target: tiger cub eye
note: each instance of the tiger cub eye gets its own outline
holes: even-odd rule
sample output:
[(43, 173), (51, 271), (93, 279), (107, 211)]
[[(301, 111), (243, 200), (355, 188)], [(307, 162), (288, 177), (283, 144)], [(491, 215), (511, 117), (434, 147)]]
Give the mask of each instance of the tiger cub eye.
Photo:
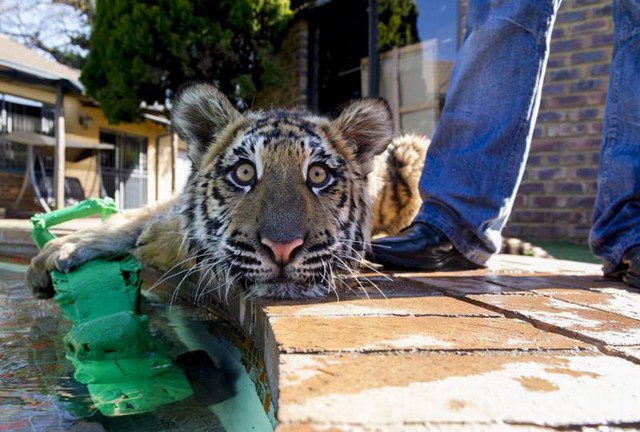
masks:
[(248, 186), (253, 184), (256, 175), (256, 171), (254, 166), (251, 162), (244, 161), (237, 164), (233, 172), (233, 180), (241, 186)]
[(310, 186), (318, 188), (325, 186), (329, 182), (330, 178), (329, 172), (325, 166), (318, 163), (316, 163), (309, 166), (307, 176), (307, 180)]

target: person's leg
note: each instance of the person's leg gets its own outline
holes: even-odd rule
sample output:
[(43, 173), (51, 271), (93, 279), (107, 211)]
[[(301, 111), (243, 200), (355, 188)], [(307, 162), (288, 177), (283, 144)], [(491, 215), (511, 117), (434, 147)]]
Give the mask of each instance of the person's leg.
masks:
[[(553, 24), (561, 0), (511, 1), (470, 0), (467, 16), (467, 34), (457, 56), (445, 105), (429, 149), (420, 183), (423, 204), (415, 221), (432, 225), (443, 232), (457, 250), (468, 260), (481, 265), (500, 248), (502, 230), (510, 213), (523, 172), (537, 114)], [(420, 224), (404, 236), (379, 240), (373, 243), (373, 260), (385, 264), (393, 261), (393, 255), (409, 257), (404, 267), (410, 267), (412, 248), (420, 244)], [(418, 260), (432, 259), (415, 251)]]
[(598, 191), (594, 208), (594, 220), (590, 238), (590, 243), (593, 253), (604, 260), (604, 272), (609, 273), (623, 271), (632, 267), (630, 277), (638, 278), (635, 284), (640, 284), (640, 247), (635, 248), (637, 257), (626, 255), (627, 251), (640, 244), (640, 0), (613, 0), (613, 12), (615, 28), (614, 35), (614, 49), (611, 64), (610, 79), (605, 116), (598, 177)]

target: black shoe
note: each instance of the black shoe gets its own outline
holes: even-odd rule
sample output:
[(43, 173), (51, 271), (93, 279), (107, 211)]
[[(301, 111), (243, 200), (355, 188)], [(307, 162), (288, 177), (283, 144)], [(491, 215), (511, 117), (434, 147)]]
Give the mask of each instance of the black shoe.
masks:
[(426, 271), (445, 271), (468, 270), (482, 267), (468, 260), (457, 251), (443, 232), (436, 228), (426, 223), (415, 222), (397, 236), (382, 238), (372, 242), (372, 248), (370, 256), (371, 261), (382, 265), (387, 269), (408, 269)]
[(631, 287), (640, 288), (640, 243), (628, 249), (624, 254), (619, 264), (615, 270), (605, 275), (607, 276), (621, 280)]

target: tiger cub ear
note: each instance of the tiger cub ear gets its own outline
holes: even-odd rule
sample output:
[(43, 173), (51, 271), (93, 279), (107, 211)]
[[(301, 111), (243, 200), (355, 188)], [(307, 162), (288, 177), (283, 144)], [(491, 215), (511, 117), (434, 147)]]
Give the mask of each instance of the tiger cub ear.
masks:
[(355, 151), (356, 159), (363, 168), (363, 174), (371, 172), (373, 157), (383, 152), (392, 140), (394, 130), (392, 117), (390, 109), (386, 101), (380, 98), (364, 98), (353, 102), (343, 110), (339, 117), (332, 122), (332, 126), (339, 130), (349, 146)]
[(179, 136), (187, 143), (189, 156), (193, 163), (197, 164), (218, 135), (229, 124), (242, 116), (221, 92), (211, 84), (203, 83), (193, 83), (182, 88), (175, 97), (172, 110), (172, 122)]

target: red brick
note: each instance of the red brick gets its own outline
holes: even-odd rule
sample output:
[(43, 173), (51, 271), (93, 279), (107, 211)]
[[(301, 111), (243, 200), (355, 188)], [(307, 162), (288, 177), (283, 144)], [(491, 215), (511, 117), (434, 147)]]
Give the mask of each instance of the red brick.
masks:
[(588, 80), (577, 81), (572, 84), (570, 88), (571, 93), (583, 92), (588, 91), (604, 91), (606, 86), (603, 80), (599, 79), (592, 79)]
[(583, 124), (561, 124), (559, 125), (551, 125), (547, 127), (548, 135), (549, 137), (553, 137), (560, 136), (558, 137), (580, 136), (584, 135), (587, 130), (587, 126)]
[(541, 104), (541, 108), (545, 109), (550, 108), (558, 108), (575, 107), (584, 106), (587, 101), (587, 97), (582, 95), (570, 95), (568, 96), (555, 96), (543, 97)]
[[(604, 50), (594, 50), (592, 51), (577, 52), (571, 55), (571, 61), (573, 65), (579, 64), (600, 62), (609, 59), (610, 55), (608, 51)], [(589, 26), (593, 25), (589, 22)]]
[[(578, 24), (574, 25), (571, 30), (572, 35), (581, 35), (589, 33), (592, 33), (609, 29), (612, 25), (611, 20), (605, 19), (599, 19), (597, 20), (591, 20)], [(598, 53), (598, 55), (588, 56), (587, 55), (588, 61), (596, 61), (603, 60)], [(605, 60), (607, 57), (604, 57)]]
[(578, 78), (582, 77), (582, 71), (577, 68), (573, 68), (569, 69), (562, 69), (556, 70), (549, 72), (549, 80), (554, 81), (559, 81), (574, 80)]
[(586, 188), (584, 183), (559, 182), (551, 183), (546, 186), (546, 188), (550, 193), (571, 194), (580, 194), (584, 193)]

